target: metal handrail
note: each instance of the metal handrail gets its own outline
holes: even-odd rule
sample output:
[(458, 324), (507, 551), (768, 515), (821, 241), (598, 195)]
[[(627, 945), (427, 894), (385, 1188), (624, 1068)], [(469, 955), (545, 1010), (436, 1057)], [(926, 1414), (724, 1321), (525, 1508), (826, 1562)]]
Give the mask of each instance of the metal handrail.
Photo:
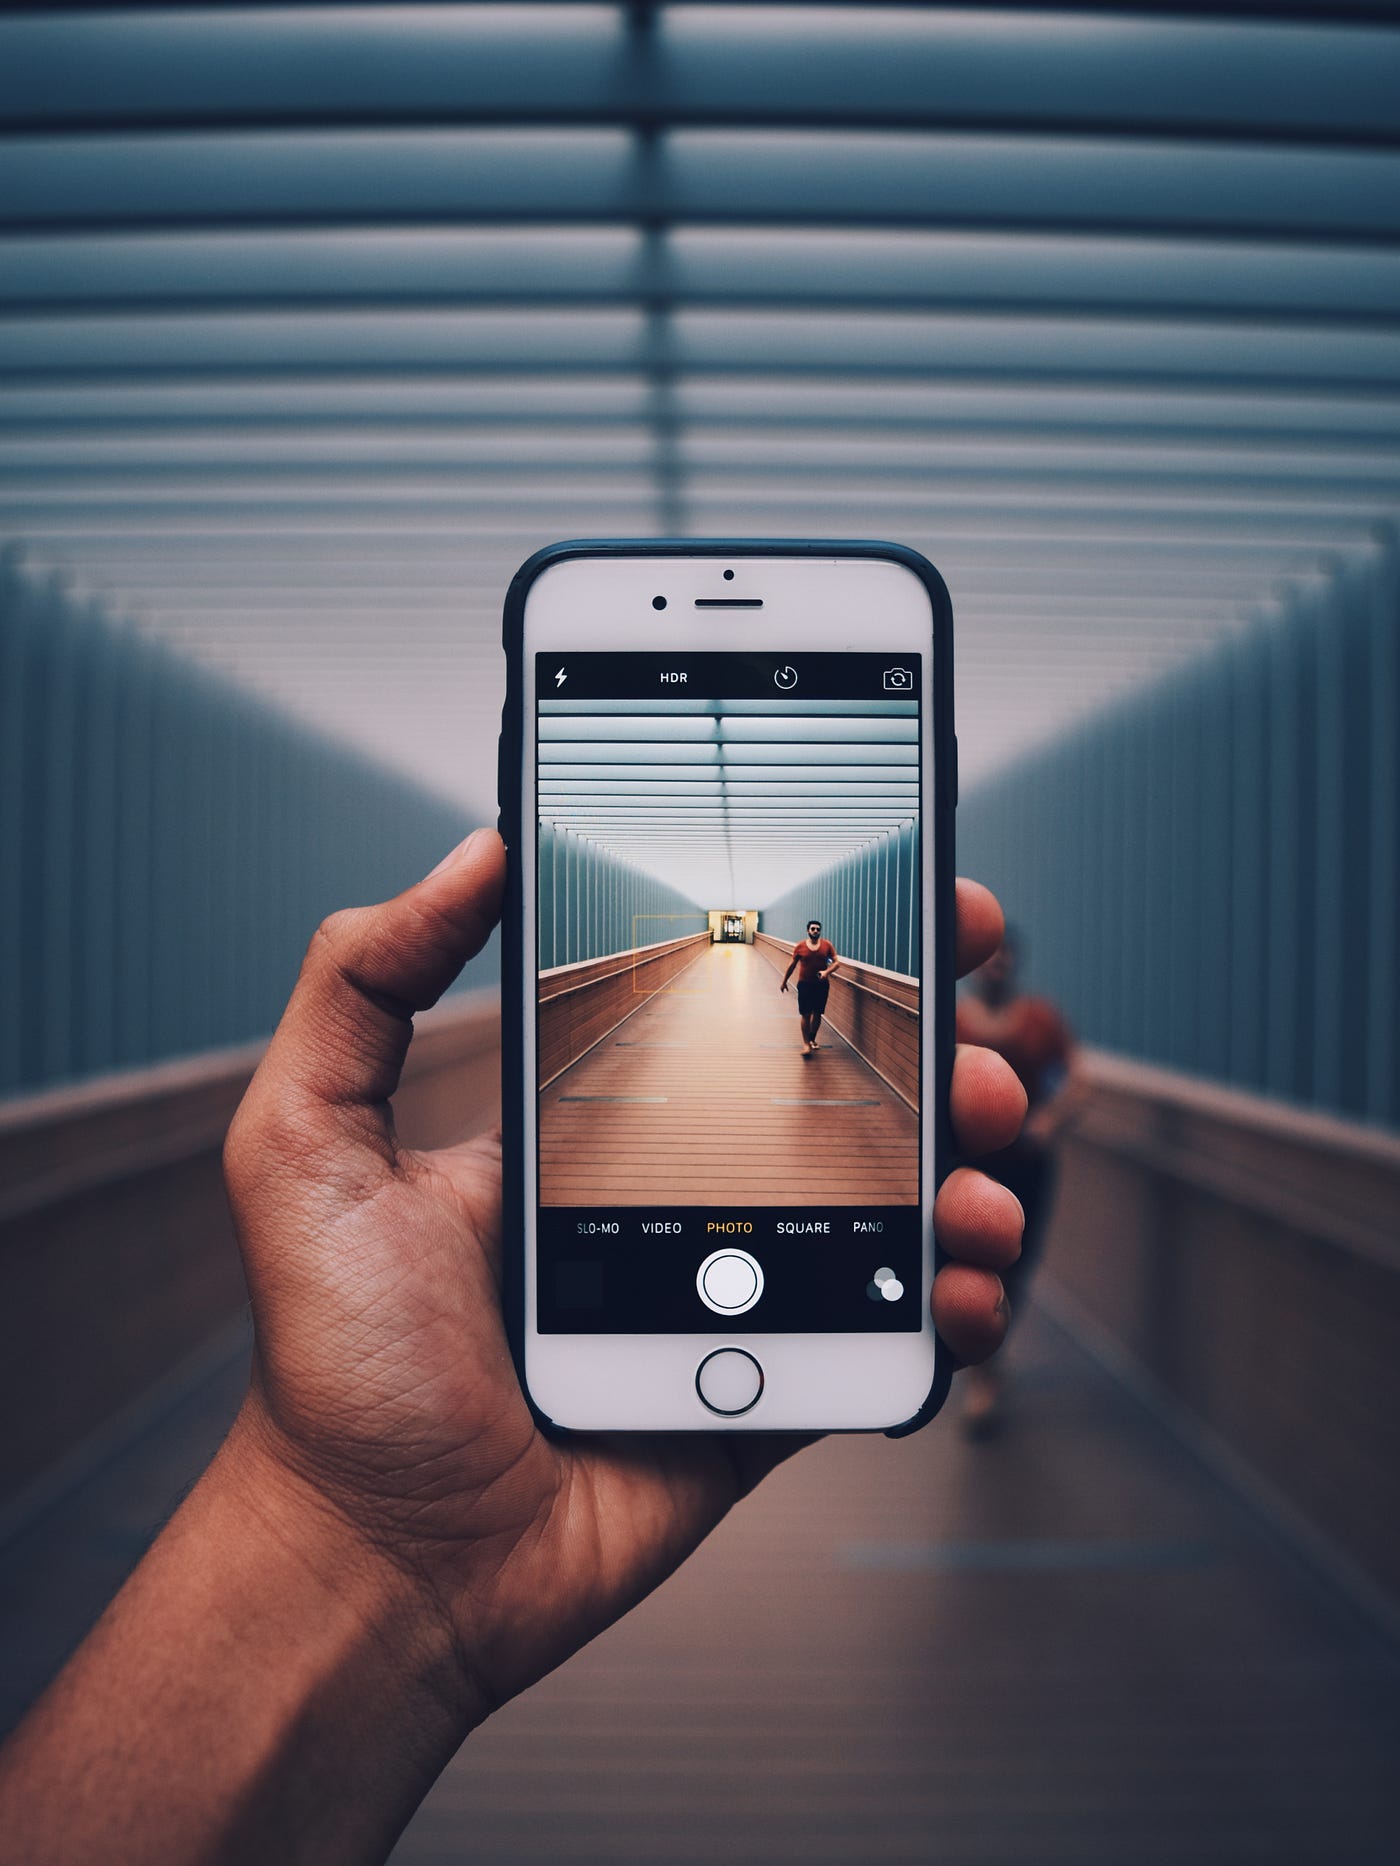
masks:
[[(836, 980), (884, 1004), (912, 1019), (918, 1020), (919, 1012), (918, 1006), (910, 1006), (897, 999), (893, 998), (843, 971), (835, 975)], [(759, 933), (756, 938), (781, 951), (791, 950), (786, 943), (772, 935)], [(841, 963), (855, 966), (860, 965), (860, 961), (848, 960)]]
[[(592, 977), (543, 995), (539, 1003), (551, 1003), (617, 977), (627, 970), (636, 970), (638, 962), (634, 957), (630, 965), (618, 966), (609, 971), (597, 973)], [(708, 932), (698, 932), (661, 947), (651, 950), (641, 964), (648, 964), (699, 940), (708, 941)], [(597, 961), (586, 961), (578, 963), (591, 964)]]

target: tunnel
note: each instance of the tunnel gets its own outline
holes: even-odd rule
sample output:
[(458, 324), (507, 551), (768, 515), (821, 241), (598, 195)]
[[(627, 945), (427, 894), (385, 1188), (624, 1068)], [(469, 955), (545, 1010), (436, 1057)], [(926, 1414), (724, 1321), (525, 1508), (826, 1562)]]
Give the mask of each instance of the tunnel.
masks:
[[(918, 1196), (918, 721), (915, 701), (778, 700), (539, 701), (539, 1052), (541, 1196), (545, 1204), (916, 1203)], [(795, 993), (780, 994), (783, 969), (815, 917), (839, 953), (819, 1071), (802, 1045)], [(715, 898), (758, 902), (742, 916), (709, 907)]]
[[(344, 909), (400, 896), (496, 811), (503, 594), (530, 553), (566, 537), (894, 539), (938, 565), (954, 605), (958, 872), (996, 891), (1029, 1001), (1061, 1023), (1068, 1062), (1030, 1098), (1053, 1161), (1039, 1263), (1010, 1292), (999, 1429), (973, 1429), (964, 1369), (940, 1418), (910, 1438), (834, 1437), (785, 1459), (660, 1590), (475, 1732), (408, 1821), (395, 1861), (712, 1862), (1389, 1866), (1395, 1852), (1400, 1689), (1400, 9), (1386, 1), (1013, 7), (599, 4), (49, 7), (0, 14), (0, 1731), (20, 1725), (157, 1540), (227, 1435), (247, 1389), (254, 1319), (219, 1160), (317, 931)], [(794, 1193), (908, 1204), (916, 1073), (919, 826), (907, 716), (840, 701), (580, 709), (556, 694), (542, 709), (536, 937), (543, 1189), (571, 1209), (673, 1190), (776, 1209)], [(414, 1024), (393, 1144), (492, 1152), (502, 1059), (499, 936)], [(781, 976), (812, 918), (840, 956), (814, 1054)], [(962, 983), (963, 1022), (985, 1015), (986, 974)]]

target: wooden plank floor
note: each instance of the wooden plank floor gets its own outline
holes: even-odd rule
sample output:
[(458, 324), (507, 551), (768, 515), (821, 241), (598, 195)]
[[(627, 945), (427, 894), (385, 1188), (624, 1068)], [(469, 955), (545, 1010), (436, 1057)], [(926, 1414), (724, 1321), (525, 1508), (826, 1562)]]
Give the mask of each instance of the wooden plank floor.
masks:
[(917, 1123), (913, 1112), (827, 1023), (816, 1055), (803, 1055), (794, 988), (779, 994), (780, 973), (752, 947), (736, 944), (704, 948), (698, 960), (548, 1087), (541, 1101), (541, 1194), (546, 1205), (701, 1204), (731, 1200), (755, 1204), (917, 1204)]
[[(487, 1724), (463, 1748), (400, 1841), (393, 1866), (711, 1866), (714, 1861), (831, 1866), (1390, 1866), (1400, 1809), (1400, 1668), (1395, 1651), (1299, 1565), (1065, 1334), (1032, 1310), (1012, 1347), (1014, 1412), (1001, 1440), (970, 1446), (947, 1418), (907, 1442), (851, 1436), (813, 1447), (776, 1473), (651, 1600)], [(247, 1363), (246, 1348), (0, 1554), (0, 1726), (12, 1719), (63, 1658), (211, 1453), (237, 1406)]]
[(712, 1866), (713, 1861), (822, 1866), (1391, 1866), (1400, 1807), (1400, 1661), (1367, 1628), (1283, 1557), (1254, 1521), (1045, 1316), (1032, 1314), (1014, 1345), (1013, 1421), (1001, 1440), (974, 1446), (947, 1417), (906, 1442), (856, 1436), (830, 1439), (781, 1468), (657, 1595), (477, 1733), (448, 1770), (395, 1851), (394, 1866)]

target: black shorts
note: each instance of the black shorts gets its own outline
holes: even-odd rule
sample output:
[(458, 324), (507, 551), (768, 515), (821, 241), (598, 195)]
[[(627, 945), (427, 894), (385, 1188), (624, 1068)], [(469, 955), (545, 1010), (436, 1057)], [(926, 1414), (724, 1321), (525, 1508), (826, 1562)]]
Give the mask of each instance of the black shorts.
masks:
[(825, 1012), (830, 988), (828, 980), (816, 980), (809, 982), (799, 981), (796, 986), (799, 1013), (804, 1016), (821, 1015)]
[(1018, 1261), (1000, 1274), (1014, 1308), (1038, 1261), (1052, 1212), (1057, 1176), (1057, 1157), (1051, 1146), (1023, 1134), (1010, 1147), (978, 1159), (976, 1167), (1012, 1191), (1024, 1208), (1025, 1226)]

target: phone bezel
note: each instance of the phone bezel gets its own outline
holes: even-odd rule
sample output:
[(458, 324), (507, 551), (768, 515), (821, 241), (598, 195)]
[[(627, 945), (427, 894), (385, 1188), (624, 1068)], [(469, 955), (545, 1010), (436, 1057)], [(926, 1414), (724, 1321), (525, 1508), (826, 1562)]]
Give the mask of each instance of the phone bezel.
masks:
[[(929, 1217), (934, 1189), (951, 1164), (945, 1109), (952, 1048), (952, 832), (956, 771), (952, 734), (951, 609), (943, 583), (927, 560), (901, 546), (875, 543), (720, 539), (576, 541), (535, 554), (512, 581), (505, 612), (508, 688), (501, 747), (502, 824), (511, 853), (503, 959), (507, 1234), (515, 1243), (509, 1293), (512, 1342), (528, 1396), (541, 1420), (571, 1430), (909, 1430), (933, 1414), (946, 1392), (951, 1363), (927, 1316), (927, 1296), (937, 1259)], [(924, 1265), (921, 1331), (898, 1335), (765, 1333), (718, 1325), (712, 1335), (540, 1335), (533, 1324), (535, 1160), (534, 1021), (534, 655), (569, 649), (654, 651), (668, 635), (689, 648), (791, 650), (870, 649), (869, 604), (883, 615), (878, 645), (923, 655), (923, 973), (922, 1074)], [(726, 1422), (705, 1411), (694, 1389), (695, 1368), (714, 1347), (747, 1346), (763, 1363), (767, 1377), (763, 1402), (751, 1413)], [(762, 595), (764, 609), (694, 609), (695, 598), (731, 600)]]

